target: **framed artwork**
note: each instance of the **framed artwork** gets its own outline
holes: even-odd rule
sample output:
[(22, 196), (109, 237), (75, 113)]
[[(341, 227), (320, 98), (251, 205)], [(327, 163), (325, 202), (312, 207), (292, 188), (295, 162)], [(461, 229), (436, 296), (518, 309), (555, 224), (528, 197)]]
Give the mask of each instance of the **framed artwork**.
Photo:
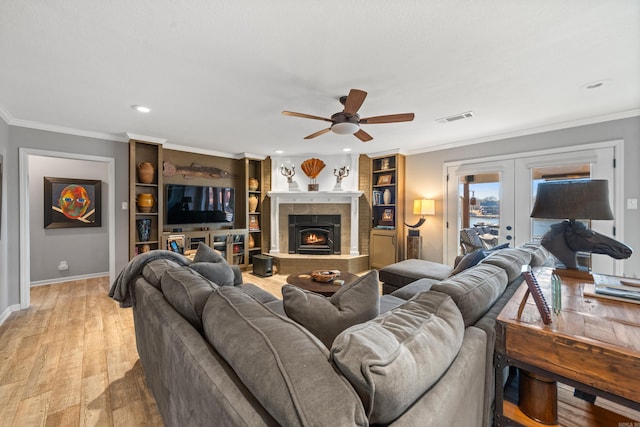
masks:
[(391, 184), (392, 179), (392, 175), (390, 174), (384, 174), (378, 176), (377, 185), (387, 185)]
[(44, 228), (70, 228), (101, 227), (101, 180), (44, 177)]
[(392, 209), (384, 209), (382, 213), (381, 221), (388, 221), (392, 222), (394, 218), (394, 210)]

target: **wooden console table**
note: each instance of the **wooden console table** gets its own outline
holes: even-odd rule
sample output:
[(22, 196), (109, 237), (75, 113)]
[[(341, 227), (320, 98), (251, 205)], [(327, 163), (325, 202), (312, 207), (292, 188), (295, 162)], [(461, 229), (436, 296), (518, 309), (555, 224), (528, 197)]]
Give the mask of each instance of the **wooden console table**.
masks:
[[(495, 358), (496, 378), (496, 405), (495, 426), (514, 425), (514, 421), (504, 416), (504, 367), (514, 366), (531, 373), (569, 385), (584, 393), (603, 397), (636, 410), (640, 409), (640, 320), (640, 305), (592, 296), (584, 296), (584, 286), (591, 283), (583, 279), (562, 277), (562, 310), (557, 314), (552, 314), (552, 324), (544, 324), (532, 298), (528, 300), (520, 318), (518, 318), (518, 307), (528, 287), (523, 283), (497, 317)], [(533, 271), (548, 302), (552, 302), (550, 289), (552, 268), (538, 268)]]

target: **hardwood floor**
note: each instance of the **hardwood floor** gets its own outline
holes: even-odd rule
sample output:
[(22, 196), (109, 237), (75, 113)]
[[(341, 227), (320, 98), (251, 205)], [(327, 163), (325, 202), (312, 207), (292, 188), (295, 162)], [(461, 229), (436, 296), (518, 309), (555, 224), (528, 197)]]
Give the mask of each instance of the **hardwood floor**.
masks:
[[(131, 309), (121, 309), (116, 302), (107, 297), (109, 285), (108, 277), (31, 288), (31, 308), (13, 313), (0, 327), (0, 426), (162, 426), (162, 421), (153, 398), (147, 388), (136, 350)], [(592, 413), (603, 411), (597, 407), (582, 403), (575, 405), (569, 404), (571, 415), (567, 424), (572, 426), (599, 425), (618, 427), (618, 424), (585, 424), (583, 420), (593, 418)], [(244, 272), (245, 282), (253, 283), (281, 298), (280, 288), (285, 281), (286, 274), (263, 278)], [(640, 422), (640, 413), (621, 408), (624, 414)]]

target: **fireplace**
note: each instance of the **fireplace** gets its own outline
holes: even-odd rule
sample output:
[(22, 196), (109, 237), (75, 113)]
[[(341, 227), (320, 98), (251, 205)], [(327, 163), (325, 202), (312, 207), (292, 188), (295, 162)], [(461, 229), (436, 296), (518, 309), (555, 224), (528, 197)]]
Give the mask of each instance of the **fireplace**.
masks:
[(340, 219), (340, 215), (288, 215), (289, 237), (289, 254), (328, 255), (341, 253), (340, 240), (341, 232)]

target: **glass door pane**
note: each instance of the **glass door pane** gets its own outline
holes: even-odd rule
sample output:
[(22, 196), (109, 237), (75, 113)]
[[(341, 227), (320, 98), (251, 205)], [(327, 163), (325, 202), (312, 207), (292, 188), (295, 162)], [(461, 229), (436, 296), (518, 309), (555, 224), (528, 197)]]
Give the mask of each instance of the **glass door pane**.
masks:
[[(532, 192), (532, 207), (535, 202), (538, 184), (543, 182), (569, 180), (589, 179), (591, 176), (591, 169), (590, 164), (577, 164), (573, 165), (568, 165), (541, 167), (536, 167), (532, 168), (531, 190)], [(564, 221), (566, 218), (550, 219), (531, 218), (531, 232), (533, 241), (539, 241), (552, 225)], [(577, 256), (578, 260), (578, 265), (580, 268), (591, 269), (591, 254), (579, 252)], [(583, 222), (589, 229), (591, 226), (591, 222), (585, 219)]]
[(513, 160), (469, 164), (450, 167), (447, 194), (447, 257), (446, 262), (453, 265), (457, 256), (463, 255), (477, 249), (487, 249), (503, 243), (513, 243), (514, 233), (513, 221), (514, 209), (514, 185)]

